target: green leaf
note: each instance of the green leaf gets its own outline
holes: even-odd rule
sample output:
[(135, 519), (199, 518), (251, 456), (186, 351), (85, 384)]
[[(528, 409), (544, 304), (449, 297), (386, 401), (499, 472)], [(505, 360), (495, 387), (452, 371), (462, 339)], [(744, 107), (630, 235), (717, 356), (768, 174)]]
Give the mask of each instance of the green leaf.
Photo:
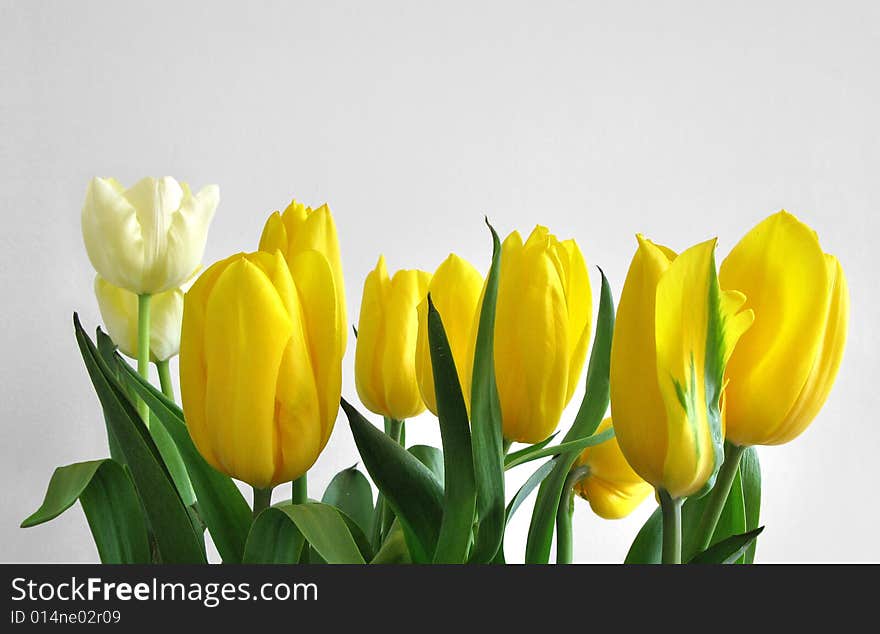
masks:
[(222, 558), (225, 563), (241, 563), (245, 544), (251, 524), (251, 509), (232, 479), (216, 470), (204, 460), (191, 439), (180, 408), (148, 383), (117, 355), (116, 359), (128, 384), (146, 403), (152, 413), (174, 442), (185, 464), (197, 498), (200, 515), (204, 521)]
[(82, 329), (78, 316), (74, 314), (75, 335), (86, 367), (103, 408), (106, 419), (128, 466), (147, 515), (163, 561), (167, 563), (206, 563), (203, 541), (191, 523), (187, 510), (153, 441), (138, 415), (129, 402), (110, 368), (100, 356), (91, 340)]
[(362, 532), (369, 532), (373, 510), (372, 488), (366, 477), (354, 466), (337, 473), (328, 485), (322, 497), (322, 502), (336, 507), (355, 522)]
[(341, 405), (348, 419), (353, 436), (368, 473), (400, 521), (406, 537), (409, 550), (415, 563), (430, 563), (436, 547), (442, 516), (443, 489), (432, 472), (415, 457), (371, 424), (343, 398)]
[[(743, 453), (739, 467), (742, 484), (746, 523), (746, 530), (751, 531), (758, 527), (760, 516), (761, 492), (761, 471), (756, 447), (749, 447)], [(757, 539), (751, 542), (746, 551), (743, 562), (750, 564), (754, 562)]]
[(343, 518), (336, 508), (323, 503), (313, 502), (298, 505), (288, 502), (265, 509), (254, 521), (245, 548), (244, 563), (297, 563), (299, 556), (296, 545), (301, 543), (297, 538), (300, 534), (322, 559), (331, 564), (363, 564), (365, 561)]
[(341, 509), (334, 506), (345, 523), (361, 555), (365, 561), (370, 561), (375, 554), (374, 550), (366, 533), (357, 522)]
[(662, 557), (662, 519), (661, 510), (658, 506), (639, 531), (626, 556), (624, 563), (629, 564), (660, 564)]
[(21, 523), (22, 528), (35, 526), (55, 518), (79, 500), (84, 511), (102, 563), (150, 563), (151, 557), (147, 527), (135, 487), (123, 465), (111, 459), (105, 459), (73, 464), (57, 468), (51, 479), (43, 502), (39, 509)]
[[(610, 286), (601, 269), (601, 294), (594, 342), (592, 348), (586, 380), (586, 391), (581, 405), (572, 426), (564, 437), (563, 442), (576, 441), (593, 435), (604, 417), (609, 403), (609, 386), (610, 354), (614, 325), (614, 307)], [(548, 563), (558, 507), (566, 478), (580, 452), (570, 451), (559, 456), (558, 462), (553, 470), (542, 483), (539, 489), (529, 528), (525, 559), (526, 563)]]
[(731, 536), (719, 542), (690, 559), (688, 563), (697, 564), (727, 564), (734, 563), (742, 557), (750, 546), (764, 529), (764, 527), (759, 527), (745, 533)]
[(614, 431), (612, 427), (598, 434), (595, 434), (576, 440), (561, 443), (555, 446), (540, 448), (528, 453), (520, 453), (516, 459), (509, 460), (505, 459), (505, 470), (509, 469), (522, 464), (539, 459), (550, 456), (556, 457), (564, 453), (573, 453), (578, 456), (585, 448), (600, 444), (614, 437)]
[(546, 478), (556, 465), (557, 459), (554, 459), (547, 462), (539, 467), (520, 488), (509, 503), (506, 509), (506, 523), (509, 522), (513, 515), (522, 503), (539, 484)]
[(476, 501), (476, 490), (470, 429), (467, 409), (461, 390), (456, 367), (440, 316), (428, 294), (428, 336), (439, 422), (442, 440), (445, 478), (442, 522), (433, 559), (434, 563), (464, 563), (471, 540)]
[(501, 256), (501, 245), (497, 234), (487, 219), (493, 242), (493, 256), (485, 287), (481, 308), (473, 362), (471, 396), (471, 428), (474, 472), (477, 491), (476, 510), (476, 534), (471, 560), (477, 563), (487, 563), (493, 560), (502, 543), (505, 524), (502, 421), (494, 367), (494, 329)]
[(559, 432), (555, 432), (547, 438), (537, 443), (529, 445), (524, 448), (517, 451), (506, 454), (504, 460), (506, 469), (508, 463), (517, 460), (521, 457), (530, 455), (535, 452), (549, 445)]
[(412, 454), (423, 464), (430, 469), (440, 483), (444, 482), (445, 478), (444, 459), (442, 451), (436, 447), (425, 445), (413, 445), (407, 449)]
[[(181, 497), (187, 507), (195, 503), (196, 498), (182, 458), (174, 443), (162, 425), (155, 425), (151, 418), (150, 433), (157, 447)], [(116, 364), (121, 364), (130, 367), (128, 363), (116, 353), (116, 346), (108, 335), (98, 328), (96, 332), (96, 342), (99, 353), (105, 361), (122, 388), (127, 397), (132, 401), (132, 393), (124, 378), (125, 370)]]
[(370, 564), (408, 564), (412, 562), (409, 552), (406, 545), (406, 540), (402, 529), (398, 521), (395, 519), (391, 526), (389, 533), (379, 551), (371, 561)]

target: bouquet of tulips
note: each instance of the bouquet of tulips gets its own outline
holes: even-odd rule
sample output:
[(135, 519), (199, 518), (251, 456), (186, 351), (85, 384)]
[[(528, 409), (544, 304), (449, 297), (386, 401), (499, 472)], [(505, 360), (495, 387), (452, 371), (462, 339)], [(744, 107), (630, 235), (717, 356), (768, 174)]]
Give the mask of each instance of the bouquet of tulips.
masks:
[[(112, 179), (95, 178), (88, 186), (81, 226), (105, 328), (91, 338), (74, 313), (75, 337), (104, 413), (110, 457), (57, 468), (41, 507), (22, 523), (26, 528), (51, 520), (79, 500), (103, 563), (206, 562), (206, 530), (225, 563), (504, 563), (506, 524), (530, 495), (536, 495), (524, 554), (526, 563), (549, 563), (555, 536), (555, 562), (570, 563), (572, 555), (572, 504), (583, 497), (602, 518), (622, 518), (653, 493), (658, 507), (635, 537), (627, 563), (751, 563), (760, 531), (761, 475), (755, 446), (787, 443), (803, 432), (826, 401), (844, 353), (849, 304), (846, 280), (837, 258), (823, 252), (816, 232), (785, 211), (769, 216), (745, 235), (716, 269), (714, 238), (677, 252), (640, 236), (616, 310), (603, 273), (595, 321), (588, 268), (578, 244), (538, 225), (525, 240), (515, 231), (501, 241), (490, 224), (492, 263), (485, 275), (454, 254), (432, 273), (403, 269), (389, 276), (383, 256), (365, 279), (355, 337), (355, 378), (360, 405), (341, 396), (342, 364), (349, 336), (340, 248), (333, 216), (326, 205), (313, 209), (295, 201), (268, 217), (256, 251), (236, 254), (202, 269), (207, 232), (220, 198), (215, 185), (195, 193), (172, 178), (142, 180), (129, 189)], [(331, 437), (341, 405), (365, 468), (343, 469), (321, 493), (309, 488), (307, 475)], [(427, 409), (436, 416), (443, 447), (406, 444), (404, 422)], [(560, 419), (585, 374), (585, 392), (580, 408), (560, 439)], [(516, 492), (505, 491), (505, 471), (528, 465), (535, 470)], [(179, 352), (181, 407), (177, 405), (168, 363)], [(250, 505), (234, 479), (254, 487)], [(158, 388), (150, 383), (150, 362), (157, 366)]]

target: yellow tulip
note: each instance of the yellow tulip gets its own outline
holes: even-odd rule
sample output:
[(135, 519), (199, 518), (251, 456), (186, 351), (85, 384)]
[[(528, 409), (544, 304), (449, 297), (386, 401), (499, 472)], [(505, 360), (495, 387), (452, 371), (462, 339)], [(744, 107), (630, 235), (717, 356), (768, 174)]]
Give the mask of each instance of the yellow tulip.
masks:
[(317, 251), (307, 250), (294, 256), (288, 265), (280, 251), (239, 254), (214, 264), (201, 275), (185, 297), (180, 363), (181, 390), (185, 417), (192, 439), (206, 460), (220, 471), (262, 489), (299, 478), (310, 468), (328, 441), (337, 414), (341, 390), (342, 334), (338, 328), (336, 287), (330, 262)]
[(585, 360), (591, 325), (591, 288), (584, 258), (574, 240), (559, 241), (546, 227), (537, 226), (524, 244), (518, 232), (513, 232), (505, 239), (502, 248), (494, 337), (496, 383), (500, 402), (504, 437), (510, 441), (535, 443), (545, 439), (555, 430), (564, 409), (575, 391)]
[(394, 420), (405, 420), (422, 412), (425, 408), (419, 389), (416, 373), (416, 346), (418, 331), (418, 305), (426, 296), (431, 274), (417, 270), (400, 270), (389, 278), (384, 257), (380, 256), (376, 268), (367, 275), (364, 286), (359, 319), (355, 361), (356, 387), (362, 403), (373, 412)]
[[(472, 363), (472, 341), (474, 321), (480, 301), (483, 283), (483, 277), (469, 262), (451, 253), (436, 270), (427, 289), (433, 303), (441, 318), (452, 354), (465, 402), (469, 404)], [(437, 409), (428, 336), (428, 306), (427, 297), (418, 306), (419, 320), (416, 359), (417, 377), (421, 395), (427, 408), (437, 416)]]
[(82, 213), (82, 232), (89, 259), (99, 275), (113, 285), (137, 294), (158, 294), (178, 287), (191, 277), (201, 263), (209, 226), (219, 201), (219, 191), (216, 185), (209, 185), (194, 195), (186, 183), (179, 183), (172, 177), (158, 178), (144, 178), (128, 189), (112, 178), (94, 178), (89, 185)]
[(723, 428), (720, 406), (724, 367), (738, 338), (749, 326), (754, 316), (750, 310), (741, 311), (745, 298), (740, 292), (720, 290), (715, 268), (715, 239), (701, 243), (677, 255), (671, 250), (638, 236), (639, 247), (632, 261), (621, 295), (612, 343), (610, 377), (611, 407), (617, 441), (628, 462), (643, 479), (675, 498), (690, 496), (713, 482), (722, 458)]
[[(138, 296), (129, 291), (111, 284), (98, 275), (95, 279), (94, 288), (102, 318), (108, 334), (122, 353), (133, 359), (137, 359), (138, 337)], [(181, 329), (183, 310), (184, 288), (177, 288), (151, 296), (150, 356), (152, 361), (165, 361), (178, 354), (180, 346)]]
[[(588, 469), (587, 475), (576, 483), (574, 490), (579, 496), (588, 501), (596, 514), (605, 519), (620, 519), (630, 514), (652, 491), (652, 486), (643, 480), (632, 468), (626, 460), (615, 437), (596, 446), (586, 448), (578, 458), (575, 467), (584, 467)], [(612, 427), (612, 418), (605, 418), (597, 429), (598, 434)]]
[(325, 204), (313, 209), (293, 200), (282, 215), (277, 210), (270, 215), (264, 226), (259, 245), (259, 250), (272, 253), (276, 250), (280, 250), (288, 263), (292, 262), (298, 254), (310, 250), (318, 251), (325, 257), (330, 265), (336, 290), (336, 316), (344, 350), (347, 342), (347, 313), (340, 251), (335, 222), (328, 206)]
[(741, 290), (748, 298), (746, 306), (754, 310), (756, 322), (736, 346), (727, 368), (726, 410), (727, 438), (737, 445), (773, 445), (788, 442), (802, 433), (815, 417), (828, 397), (842, 359), (847, 333), (849, 302), (847, 282), (837, 258), (823, 252), (815, 232), (789, 213), (782, 211), (765, 219), (745, 235), (720, 266), (719, 278), (723, 286)]

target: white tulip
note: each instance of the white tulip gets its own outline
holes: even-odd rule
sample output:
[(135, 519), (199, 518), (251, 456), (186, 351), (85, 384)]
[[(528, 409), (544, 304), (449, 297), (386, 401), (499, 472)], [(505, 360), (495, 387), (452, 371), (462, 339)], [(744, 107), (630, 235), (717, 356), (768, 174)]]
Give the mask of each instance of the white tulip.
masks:
[(113, 285), (137, 294), (157, 294), (179, 287), (202, 262), (208, 229), (219, 202), (219, 188), (215, 185), (208, 185), (193, 195), (188, 185), (169, 177), (143, 179), (127, 190), (116, 179), (95, 177), (89, 184), (82, 215), (82, 232), (89, 259), (99, 275)]
[[(98, 275), (95, 279), (94, 288), (102, 318), (108, 334), (122, 353), (133, 359), (137, 359), (138, 345), (138, 295), (110, 283)], [(183, 309), (184, 288), (177, 288), (151, 296), (150, 302), (150, 357), (152, 361), (166, 361), (179, 352)]]

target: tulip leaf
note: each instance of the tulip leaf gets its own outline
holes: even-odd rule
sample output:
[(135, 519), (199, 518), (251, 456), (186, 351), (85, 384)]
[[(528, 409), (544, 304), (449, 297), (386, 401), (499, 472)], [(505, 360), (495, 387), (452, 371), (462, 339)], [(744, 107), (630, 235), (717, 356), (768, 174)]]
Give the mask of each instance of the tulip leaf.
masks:
[(231, 478), (217, 471), (205, 461), (193, 443), (185, 424), (183, 413), (178, 406), (138, 375), (133, 368), (117, 355), (116, 359), (128, 384), (146, 403), (152, 413), (174, 442), (185, 464), (196, 495), (200, 514), (222, 558), (225, 563), (240, 563), (251, 522), (251, 509)]
[(246, 543), (243, 563), (296, 563), (300, 560), (298, 551), (302, 546), (301, 536), (327, 564), (364, 564), (365, 560), (343, 517), (335, 507), (317, 502), (298, 504), (287, 502), (264, 509), (254, 521)]
[(337, 508), (354, 521), (362, 532), (369, 532), (374, 507), (373, 506), (372, 488), (366, 477), (354, 466), (337, 473), (328, 485), (322, 497), (322, 502)]
[(626, 556), (624, 563), (629, 564), (660, 564), (662, 557), (662, 515), (659, 505), (641, 528), (633, 542)]
[(391, 526), (389, 533), (382, 545), (379, 551), (370, 562), (372, 564), (408, 564), (412, 562), (409, 552), (407, 548), (405, 536), (399, 522), (395, 519)]
[(444, 486), (443, 515), (436, 549), (433, 559), (434, 563), (464, 563), (471, 540), (476, 500), (476, 491), (469, 419), (455, 364), (441, 318), (429, 293), (428, 298), (428, 334), (439, 423), (443, 449), (445, 481)]
[(762, 526), (742, 534), (733, 535), (717, 543), (693, 557), (687, 562), (694, 564), (729, 564), (737, 562), (746, 552), (748, 548), (765, 528)]
[(509, 455), (505, 460), (505, 470), (510, 469), (516, 466), (532, 461), (550, 456), (559, 456), (560, 454), (573, 452), (580, 453), (583, 449), (600, 444), (614, 437), (614, 432), (613, 428), (609, 428), (600, 433), (576, 440), (561, 443), (554, 446), (539, 448), (531, 452), (521, 453), (514, 459)]
[(507, 466), (510, 462), (519, 460), (522, 457), (527, 456), (549, 445), (558, 434), (558, 432), (554, 432), (544, 440), (527, 446), (524, 448), (517, 451), (506, 454), (504, 460), (505, 468), (509, 468)]
[(348, 419), (356, 445), (370, 476), (399, 520), (407, 540), (409, 550), (415, 563), (430, 563), (436, 547), (442, 516), (443, 489), (433, 473), (415, 457), (364, 418), (351, 404), (342, 398), (341, 405)]
[(441, 450), (435, 447), (426, 445), (414, 445), (406, 449), (413, 455), (423, 464), (431, 470), (439, 482), (443, 482), (445, 479), (444, 458)]
[(103, 409), (106, 421), (117, 440), (125, 463), (128, 467), (144, 507), (163, 562), (170, 563), (206, 563), (206, 557), (201, 536), (197, 534), (184, 504), (153, 440), (121, 388), (112, 370), (98, 352), (94, 344), (82, 328), (78, 316), (74, 314), (75, 335), (86, 367)]
[[(740, 462), (739, 468), (742, 485), (746, 524), (746, 530), (750, 531), (757, 528), (760, 520), (761, 488), (761, 470), (756, 448), (748, 447), (743, 453)], [(750, 564), (754, 562), (757, 538), (749, 544), (742, 562)]]
[(522, 503), (539, 484), (546, 478), (556, 465), (558, 458), (548, 461), (537, 469), (520, 488), (509, 503), (506, 509), (506, 523), (508, 523), (513, 515)]
[(151, 557), (147, 526), (135, 486), (123, 465), (111, 459), (103, 459), (64, 466), (56, 469), (51, 479), (43, 502), (39, 509), (21, 523), (21, 527), (27, 528), (46, 522), (58, 516), (79, 500), (85, 514), (102, 563), (150, 563)]
[[(610, 286), (601, 268), (601, 293), (596, 330), (587, 373), (585, 395), (572, 426), (563, 438), (563, 444), (592, 436), (603, 419), (609, 405), (609, 381), (611, 344), (614, 327), (614, 307)], [(526, 563), (548, 563), (555, 525), (555, 521), (566, 478), (580, 451), (572, 450), (560, 455), (554, 468), (541, 484), (537, 496), (529, 530), (525, 558)]]
[(502, 545), (505, 523), (502, 420), (494, 366), (494, 328), (501, 259), (501, 245), (497, 234), (487, 219), (493, 242), (493, 254), (490, 269), (486, 279), (478, 326), (473, 363), (471, 394), (471, 428), (474, 472), (477, 492), (476, 507), (476, 534), (471, 560), (477, 563), (487, 563), (493, 560)]

